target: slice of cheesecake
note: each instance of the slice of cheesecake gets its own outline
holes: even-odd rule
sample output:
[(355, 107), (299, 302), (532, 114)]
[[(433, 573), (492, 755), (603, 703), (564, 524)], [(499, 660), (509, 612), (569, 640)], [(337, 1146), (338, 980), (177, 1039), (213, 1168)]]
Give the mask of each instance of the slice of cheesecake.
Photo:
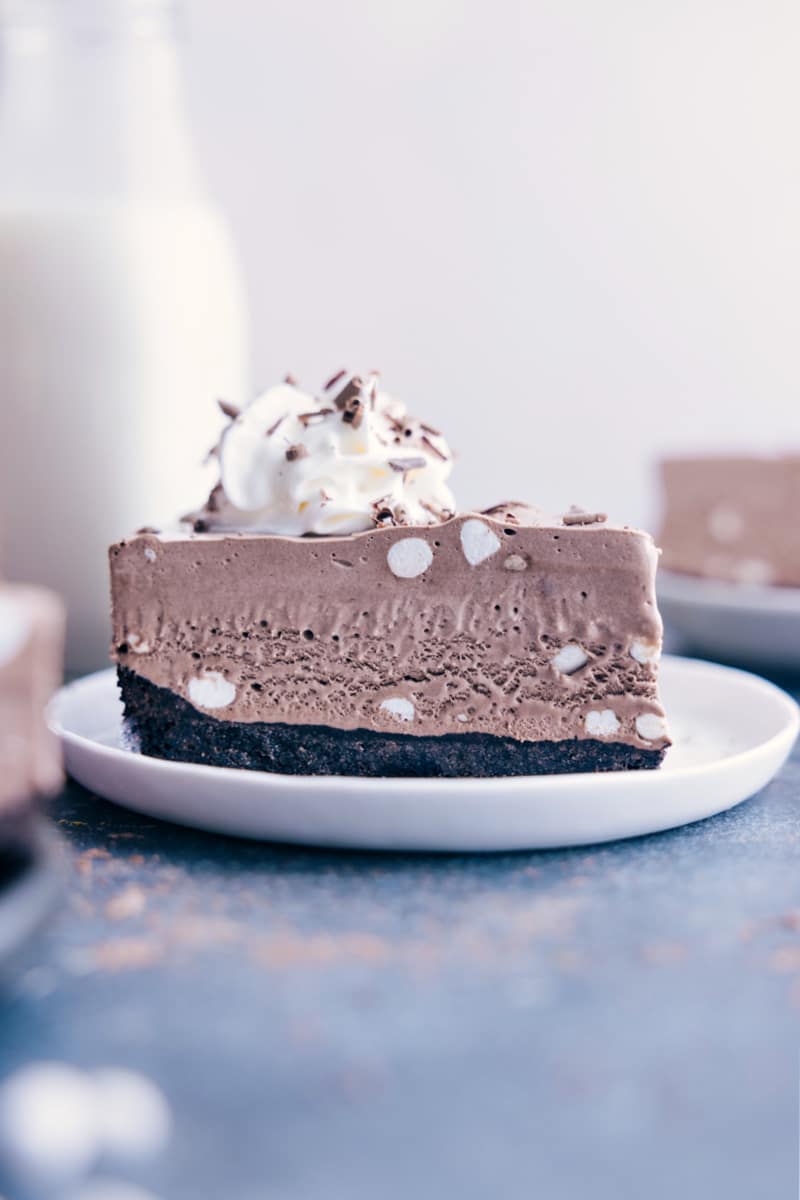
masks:
[(303, 537), (257, 532), (142, 532), (110, 548), (114, 647), (128, 731), (143, 753), (169, 759), (288, 773), (387, 776), (491, 776), (658, 767), (670, 742), (656, 683), (662, 631), (654, 590), (657, 552), (648, 534), (609, 524), (602, 515), (572, 512), (556, 519), (520, 504), (504, 504), (482, 513), (468, 513), (423, 526), (393, 524), (346, 536)]
[(745, 584), (800, 587), (800, 527), (796, 518), (800, 510), (800, 455), (775, 457), (725, 456), (674, 458), (662, 463), (663, 519), (660, 540), (664, 550), (663, 567), (675, 572)]
[(41, 588), (5, 584), (0, 586), (0, 842), (8, 842), (26, 824), (34, 801), (54, 793), (62, 781), (60, 747), (46, 725), (44, 711), (46, 703), (61, 681), (63, 649), (64, 617), (61, 604), (53, 594)]

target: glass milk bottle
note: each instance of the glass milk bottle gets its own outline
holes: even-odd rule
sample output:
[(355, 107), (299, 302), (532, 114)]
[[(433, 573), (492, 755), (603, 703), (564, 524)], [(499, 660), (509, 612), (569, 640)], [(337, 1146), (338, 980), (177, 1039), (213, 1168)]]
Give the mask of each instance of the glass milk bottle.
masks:
[(226, 228), (199, 181), (181, 101), (173, 35), (174, 5), (158, 0), (23, 0), (3, 8), (0, 117), (0, 571), (7, 577), (51, 584), (66, 597), (69, 613), (68, 666), (79, 671), (105, 665), (108, 645), (107, 545), (144, 524), (158, 526), (201, 501), (209, 483), (203, 458), (220, 430), (217, 396), (240, 404), (249, 394), (246, 310), (240, 275)]

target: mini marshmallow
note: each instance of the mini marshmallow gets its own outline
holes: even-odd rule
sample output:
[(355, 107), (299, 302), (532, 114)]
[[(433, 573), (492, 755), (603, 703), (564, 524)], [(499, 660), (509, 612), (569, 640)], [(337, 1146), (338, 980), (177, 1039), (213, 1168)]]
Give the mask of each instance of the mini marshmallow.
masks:
[(171, 1116), (168, 1104), (159, 1088), (148, 1078), (137, 1072), (120, 1068), (105, 1068), (93, 1072), (92, 1079), (95, 1085), (100, 1125), (100, 1135), (104, 1156), (118, 1163), (129, 1164), (154, 1157), (166, 1147), (171, 1133)]
[(637, 717), (635, 723), (636, 731), (643, 740), (654, 741), (662, 738), (667, 735), (667, 727), (666, 720), (662, 717), (656, 714), (650, 713), (643, 713)]
[(585, 729), (589, 735), (599, 737), (610, 737), (620, 729), (620, 723), (614, 711), (610, 709), (590, 711), (585, 719)]
[(774, 571), (772, 565), (765, 560), (752, 558), (741, 560), (734, 565), (733, 574), (737, 581), (745, 584), (764, 585), (770, 584), (774, 577)]
[(236, 695), (236, 687), (218, 671), (208, 670), (201, 676), (190, 679), (188, 686), (189, 699), (195, 704), (203, 708), (210, 709), (223, 708), (232, 703)]
[(712, 537), (716, 541), (723, 544), (728, 544), (736, 541), (741, 536), (743, 529), (743, 521), (741, 516), (733, 509), (720, 505), (712, 509), (708, 517), (708, 527)]
[(151, 563), (155, 562), (157, 558), (156, 550), (149, 546), (144, 547), (144, 556), (147, 561)]
[(467, 723), (469, 719), (467, 713), (460, 713), (456, 715), (456, 720), (461, 723)]
[(660, 644), (637, 639), (632, 642), (630, 649), (630, 655), (638, 662), (642, 664), (648, 664), (658, 661), (660, 654)]
[(577, 644), (567, 644), (552, 658), (552, 664), (561, 674), (570, 675), (585, 665), (589, 657), (583, 647)]
[(528, 560), (523, 556), (519, 554), (512, 554), (506, 558), (503, 565), (505, 570), (517, 572), (526, 570), (528, 565)]
[(398, 697), (384, 700), (379, 708), (397, 719), (403, 721), (413, 721), (415, 714), (415, 709), (413, 703), (407, 699)]
[(414, 578), (424, 573), (430, 566), (433, 560), (433, 552), (428, 542), (421, 538), (409, 537), (395, 542), (388, 551), (387, 557), (388, 565), (395, 576), (399, 578)]
[(25, 1190), (45, 1191), (58, 1190), (85, 1178), (94, 1165), (99, 1153), (100, 1143), (94, 1089), (89, 1079), (81, 1072), (65, 1064), (54, 1062), (38, 1062), (21, 1069), (4, 1084), (0, 1093), (0, 1157), (7, 1171), (25, 1183)]
[(501, 547), (500, 539), (486, 523), (477, 519), (469, 519), (462, 525), (460, 535), (463, 552), (468, 562), (474, 566), (479, 564), (495, 554)]
[(135, 633), (129, 633), (127, 639), (128, 645), (133, 652), (139, 654), (145, 654), (150, 653), (151, 649), (150, 643), (139, 635)]

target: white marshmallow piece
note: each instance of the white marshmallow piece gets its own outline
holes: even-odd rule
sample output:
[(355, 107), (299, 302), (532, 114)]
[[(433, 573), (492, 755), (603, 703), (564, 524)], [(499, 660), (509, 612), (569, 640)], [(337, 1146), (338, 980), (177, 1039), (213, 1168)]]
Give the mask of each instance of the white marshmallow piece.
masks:
[(104, 1068), (94, 1072), (92, 1076), (96, 1092), (101, 1144), (104, 1157), (118, 1164), (128, 1165), (153, 1158), (165, 1149), (170, 1137), (172, 1121), (169, 1107), (161, 1091), (151, 1080), (137, 1072), (120, 1068)]
[(635, 726), (638, 734), (643, 740), (650, 741), (655, 741), (667, 736), (667, 724), (665, 719), (657, 714), (649, 713), (640, 714), (636, 719)]
[(733, 572), (736, 580), (742, 584), (769, 585), (774, 580), (774, 569), (770, 563), (761, 559), (752, 558), (741, 560), (734, 565)]
[(190, 700), (197, 706), (208, 709), (217, 709), (225, 707), (232, 703), (236, 695), (236, 687), (218, 671), (206, 670), (202, 676), (193, 678), (189, 681), (188, 690)]
[(0, 1093), (0, 1159), (10, 1173), (32, 1191), (60, 1190), (85, 1178), (96, 1162), (100, 1146), (94, 1087), (85, 1074), (65, 1064), (44, 1061), (22, 1068), (4, 1084)]
[(383, 701), (380, 706), (381, 710), (386, 712), (398, 720), (408, 722), (413, 720), (415, 715), (415, 709), (413, 703), (405, 698), (397, 697), (399, 698), (390, 698)]
[(460, 535), (463, 552), (468, 562), (474, 566), (478, 565), (495, 554), (501, 547), (500, 539), (486, 523), (477, 519), (469, 519), (462, 525)]
[(659, 643), (643, 641), (645, 640), (637, 639), (632, 642), (630, 649), (630, 655), (638, 662), (642, 664), (647, 664), (657, 662), (660, 656), (661, 650)]
[(414, 578), (424, 573), (430, 566), (433, 560), (433, 552), (427, 541), (421, 538), (409, 537), (395, 542), (390, 548), (387, 555), (388, 565), (395, 576), (399, 578)]
[(610, 737), (617, 733), (620, 727), (620, 723), (614, 711), (610, 709), (589, 711), (585, 719), (585, 729), (589, 735), (601, 738)]
[(729, 544), (739, 540), (743, 530), (743, 521), (740, 515), (735, 510), (723, 505), (718, 505), (711, 510), (708, 517), (708, 527), (713, 539), (722, 544)]
[(151, 563), (155, 562), (157, 558), (156, 550), (149, 546), (144, 547), (144, 556), (147, 561)]
[(552, 664), (561, 674), (571, 675), (585, 665), (589, 657), (583, 647), (577, 644), (568, 644), (561, 648), (552, 660)]
[(134, 653), (141, 654), (146, 654), (150, 652), (151, 648), (150, 643), (138, 634), (134, 633), (129, 633), (127, 639), (129, 646)]

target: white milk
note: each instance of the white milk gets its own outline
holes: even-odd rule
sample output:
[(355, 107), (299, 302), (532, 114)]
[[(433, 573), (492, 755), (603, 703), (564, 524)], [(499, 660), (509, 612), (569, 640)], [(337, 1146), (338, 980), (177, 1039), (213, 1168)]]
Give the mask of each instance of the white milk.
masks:
[(224, 225), (204, 195), (184, 120), (171, 25), (172, 6), (157, 0), (22, 0), (3, 33), (5, 86), (0, 101), (0, 461), (0, 567), (8, 577), (46, 583), (63, 593), (68, 605), (68, 666), (79, 671), (106, 664), (109, 635), (107, 545), (145, 524), (158, 526), (201, 502), (211, 481), (202, 461), (222, 426), (216, 397), (241, 404), (249, 395), (246, 309), (238, 265)]
[(244, 303), (226, 233), (211, 211), (199, 205), (175, 210), (125, 207), (0, 211), (0, 486), (2, 490), (4, 574), (56, 587), (67, 600), (70, 622), (68, 659), (76, 670), (105, 664), (108, 635), (107, 545), (144, 524), (156, 525), (203, 501), (210, 473), (201, 465), (222, 424), (215, 397), (241, 401), (247, 394)]

